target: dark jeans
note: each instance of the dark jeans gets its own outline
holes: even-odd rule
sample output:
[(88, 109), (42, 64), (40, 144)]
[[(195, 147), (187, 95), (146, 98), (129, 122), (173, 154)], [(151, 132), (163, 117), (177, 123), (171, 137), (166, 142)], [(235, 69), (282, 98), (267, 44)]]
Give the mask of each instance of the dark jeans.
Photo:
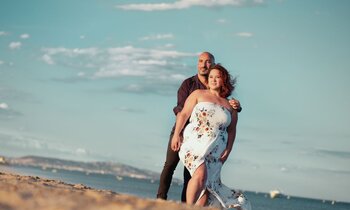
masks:
[[(167, 197), (167, 196), (171, 183), (174, 172), (179, 160), (178, 152), (174, 152), (171, 148), (171, 140), (173, 136), (173, 130), (170, 135), (170, 137), (167, 150), (166, 160), (160, 177), (160, 181), (157, 196), (157, 198), (165, 199), (166, 201)], [(188, 181), (190, 180), (191, 176), (188, 170), (184, 166), (184, 171), (183, 175), (184, 181), (181, 199), (182, 202), (186, 202), (186, 193)]]

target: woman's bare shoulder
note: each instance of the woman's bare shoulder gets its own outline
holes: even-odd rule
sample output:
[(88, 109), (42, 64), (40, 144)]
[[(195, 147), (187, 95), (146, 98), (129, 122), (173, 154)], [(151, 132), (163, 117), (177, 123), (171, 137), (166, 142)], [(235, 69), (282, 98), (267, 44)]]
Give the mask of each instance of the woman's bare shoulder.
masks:
[(191, 93), (194, 95), (201, 95), (207, 92), (207, 90), (199, 89), (196, 90)]
[(230, 104), (228, 99), (223, 99), (222, 103), (223, 101), (223, 106), (227, 108), (231, 113), (234, 111), (235, 111)]

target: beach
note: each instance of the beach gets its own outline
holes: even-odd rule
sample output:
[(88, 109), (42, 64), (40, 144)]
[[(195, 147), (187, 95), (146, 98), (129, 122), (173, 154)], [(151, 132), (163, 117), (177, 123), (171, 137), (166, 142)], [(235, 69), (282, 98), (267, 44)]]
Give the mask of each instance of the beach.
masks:
[[(96, 173), (97, 171), (93, 169), (95, 165), (73, 162), (62, 162), (62, 160), (54, 159), (26, 157), (18, 159), (15, 161), (10, 158), (4, 164), (0, 165), (0, 209), (5, 210), (28, 209), (59, 209), (63, 210), (68, 209), (136, 209), (211, 209), (191, 206), (180, 203), (180, 199), (182, 190), (182, 185), (176, 182), (173, 182), (168, 194), (168, 201), (156, 200), (155, 197), (159, 184), (159, 180), (147, 179), (143, 179), (132, 177), (137, 170), (123, 166), (124, 172), (124, 177), (120, 174), (112, 174), (106, 173), (110, 168), (104, 167), (104, 173)], [(272, 199), (268, 192), (261, 192), (243, 191), (250, 201), (252, 205), (253, 210), (314, 210), (346, 210), (350, 209), (350, 203), (331, 200), (325, 200), (299, 197), (291, 195), (282, 194)], [(138, 175), (148, 174), (140, 170)], [(99, 168), (106, 164), (98, 164)], [(37, 160), (30, 162), (29, 160)], [(114, 169), (116, 165), (112, 165)]]
[(136, 196), (118, 193), (108, 190), (100, 190), (89, 187), (82, 184), (71, 184), (58, 180), (48, 179), (35, 176), (26, 176), (15, 174), (8, 172), (0, 172), (0, 209), (7, 210), (27, 209), (44, 210), (68, 210), (72, 209), (77, 210), (82, 209), (86, 210), (91, 209), (97, 210), (102, 209), (106, 210), (111, 209), (125, 210), (140, 209), (156, 210), (167, 209), (181, 209), (185, 210), (190, 209), (215, 209), (213, 208), (205, 208), (188, 205), (179, 202), (171, 201), (167, 201), (156, 199), (151, 199), (141, 198)]
[[(117, 176), (109, 174), (103, 174), (87, 173), (84, 171), (71, 171), (60, 169), (43, 169), (40, 167), (7, 165), (9, 166), (0, 165), (0, 210), (6, 210), (29, 209), (58, 209), (62, 210), (71, 209), (133, 209), (211, 209), (191, 206), (181, 204), (179, 200), (183, 186), (173, 183), (168, 195), (171, 201), (155, 200), (155, 196), (159, 182), (158, 180), (148, 180)], [(350, 203), (338, 202), (327, 200), (314, 199), (283, 195), (272, 200), (267, 192), (254, 192), (246, 191), (244, 192), (251, 201), (253, 210), (293, 210), (297, 209), (304, 210), (346, 210), (350, 209)]]

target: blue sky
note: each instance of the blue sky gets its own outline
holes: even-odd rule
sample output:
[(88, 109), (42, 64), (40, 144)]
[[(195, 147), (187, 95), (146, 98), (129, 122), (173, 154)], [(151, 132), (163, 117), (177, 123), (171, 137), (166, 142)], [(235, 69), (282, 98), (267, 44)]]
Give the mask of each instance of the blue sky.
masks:
[[(116, 161), (160, 172), (164, 161), (168, 136), (175, 119), (172, 110), (176, 102), (176, 92), (182, 80), (196, 73), (197, 54), (203, 51), (210, 51), (233, 75), (238, 77), (238, 85), (234, 96), (241, 101), (244, 110), (239, 114), (238, 131), (233, 151), (223, 170), (223, 181), (230, 186), (253, 191), (267, 191), (277, 188), (290, 195), (349, 201), (350, 187), (350, 110), (350, 70), (350, 40), (349, 15), (350, 2), (346, 0), (295, 0), (264, 0), (172, 1), (168, 0), (134, 1), (89, 0), (85, 1), (27, 1), (10, 0), (1, 2), (0, 13), (0, 154), (18, 156), (31, 154), (87, 161), (96, 160)], [(181, 164), (176, 171), (176, 176), (181, 178), (182, 170)]]

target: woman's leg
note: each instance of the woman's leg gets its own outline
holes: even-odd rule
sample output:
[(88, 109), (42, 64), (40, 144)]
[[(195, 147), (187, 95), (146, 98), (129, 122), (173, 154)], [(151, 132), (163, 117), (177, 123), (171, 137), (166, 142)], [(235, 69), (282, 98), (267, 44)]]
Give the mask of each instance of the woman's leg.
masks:
[(205, 162), (198, 167), (192, 176), (192, 177), (188, 183), (186, 195), (186, 203), (189, 204), (194, 204), (198, 199), (200, 195), (200, 194), (205, 187), (207, 173), (206, 175), (206, 167)]
[(208, 192), (209, 194), (208, 190), (205, 190), (204, 194), (203, 195), (196, 203), (196, 205), (203, 206), (205, 206), (207, 204), (208, 198)]

